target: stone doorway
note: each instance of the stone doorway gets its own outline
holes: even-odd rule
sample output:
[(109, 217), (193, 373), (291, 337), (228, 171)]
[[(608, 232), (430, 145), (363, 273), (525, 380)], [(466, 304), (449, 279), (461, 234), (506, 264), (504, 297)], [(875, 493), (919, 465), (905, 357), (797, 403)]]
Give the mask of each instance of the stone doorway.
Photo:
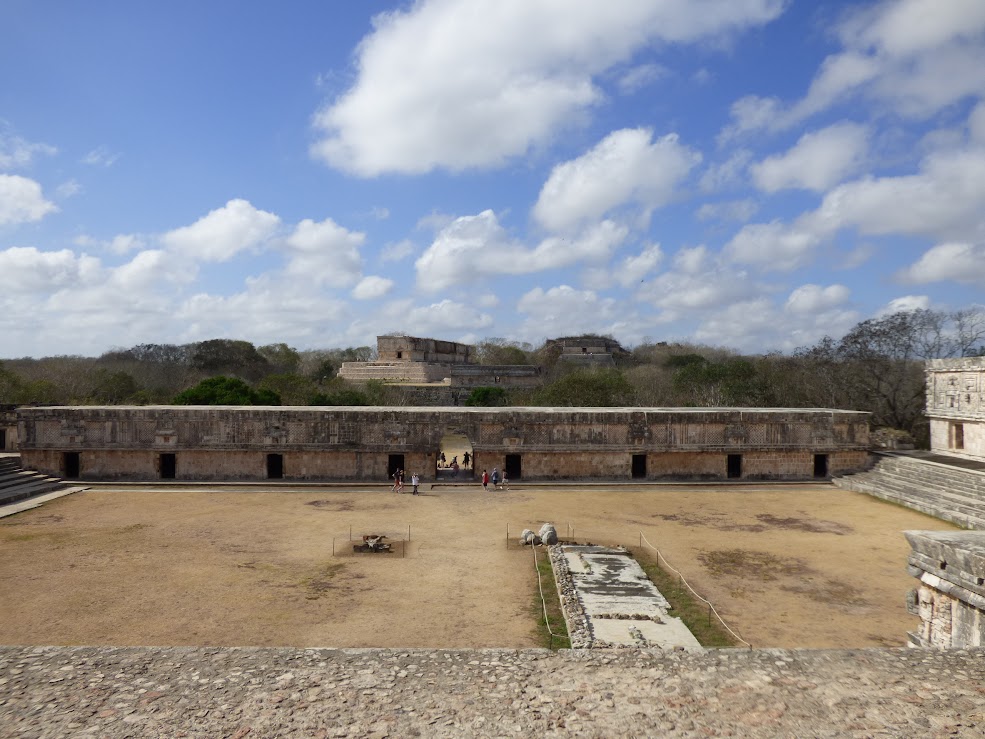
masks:
[[(448, 430), (441, 440), (437, 456), (435, 478), (448, 480), (455, 479), (472, 479), (477, 464), (472, 444), (467, 435), (457, 430)], [(456, 463), (458, 468), (456, 473), (455, 467)]]

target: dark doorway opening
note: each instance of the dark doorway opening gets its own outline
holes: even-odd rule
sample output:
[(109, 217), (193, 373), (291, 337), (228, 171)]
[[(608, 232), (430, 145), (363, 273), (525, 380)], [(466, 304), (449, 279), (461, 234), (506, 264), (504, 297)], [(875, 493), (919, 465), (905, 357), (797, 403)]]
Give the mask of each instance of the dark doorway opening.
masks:
[(828, 454), (814, 454), (814, 467), (813, 474), (814, 478), (826, 478), (828, 475)]
[(964, 440), (963, 423), (953, 423), (953, 448), (959, 450), (964, 450)]
[(282, 479), (284, 475), (284, 462), (282, 454), (273, 454), (267, 454), (266, 461), (268, 479)]
[(6, 450), (6, 429), (0, 429), (0, 450)]
[(647, 454), (633, 454), (632, 459), (631, 474), (634, 479), (646, 478), (647, 474)]
[(64, 476), (69, 479), (79, 479), (81, 470), (80, 457), (80, 453), (76, 452), (65, 452), (63, 455)]
[(405, 459), (403, 454), (390, 454), (388, 458), (388, 466), (387, 473), (388, 479), (392, 480), (394, 475), (397, 470), (405, 470)]
[(521, 478), (521, 455), (517, 454), (507, 454), (505, 457), (504, 471), (506, 476), (512, 480), (517, 480)]
[(742, 478), (742, 455), (731, 454), (727, 456), (727, 478), (732, 479)]
[(159, 454), (160, 479), (176, 479), (176, 455), (172, 453)]

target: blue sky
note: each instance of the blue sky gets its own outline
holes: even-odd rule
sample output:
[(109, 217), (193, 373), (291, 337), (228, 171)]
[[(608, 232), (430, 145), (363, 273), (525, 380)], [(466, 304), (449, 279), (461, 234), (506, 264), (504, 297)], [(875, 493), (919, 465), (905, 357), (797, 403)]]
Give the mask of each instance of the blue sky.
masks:
[(609, 333), (625, 344), (679, 339), (750, 351), (791, 350), (895, 309), (955, 309), (985, 303), (985, 4), (979, 0), (896, 0), (880, 2), (788, 2), (772, 0), (432, 0), (415, 2), (59, 2), (7, 0), (0, 7), (0, 357), (85, 354), (147, 342), (182, 343), (220, 337), (314, 348), (373, 344), (375, 335), (395, 331), (468, 342), (494, 337), (531, 342), (581, 332)]

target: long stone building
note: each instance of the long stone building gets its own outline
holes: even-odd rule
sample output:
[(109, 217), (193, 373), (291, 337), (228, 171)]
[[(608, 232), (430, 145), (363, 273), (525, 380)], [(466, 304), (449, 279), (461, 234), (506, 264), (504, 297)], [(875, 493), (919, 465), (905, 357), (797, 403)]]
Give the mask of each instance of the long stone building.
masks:
[(475, 469), (499, 467), (515, 480), (590, 479), (620, 480), (701, 479), (820, 479), (862, 469), (867, 463), (869, 442), (868, 413), (822, 409), (548, 408), (326, 407), (107, 406), (22, 408), (18, 410), (19, 449), (24, 467), (72, 479), (99, 480), (127, 479), (252, 480), (272, 479), (384, 481), (398, 468), (420, 472), (427, 478), (436, 473), (442, 440), (450, 434), (466, 436), (472, 449)]

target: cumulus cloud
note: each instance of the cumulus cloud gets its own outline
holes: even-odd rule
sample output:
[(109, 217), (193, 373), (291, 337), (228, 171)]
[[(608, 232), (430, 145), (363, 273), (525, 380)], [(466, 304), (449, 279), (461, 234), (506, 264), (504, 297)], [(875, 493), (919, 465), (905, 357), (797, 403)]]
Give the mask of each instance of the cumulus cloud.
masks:
[(769, 192), (790, 188), (798, 188), (816, 191), (825, 191), (859, 169), (867, 152), (868, 144), (868, 128), (851, 123), (839, 123), (815, 132), (804, 134), (794, 147), (783, 154), (769, 157), (749, 167), (754, 182), (759, 189)]
[(524, 294), (517, 303), (517, 311), (528, 315), (520, 332), (527, 337), (541, 337), (568, 333), (576, 326), (582, 331), (608, 333), (612, 322), (620, 318), (617, 300), (605, 298), (590, 290), (578, 290), (565, 284), (546, 289), (538, 287)]
[(844, 304), (850, 296), (850, 290), (845, 286), (836, 284), (825, 287), (813, 284), (805, 284), (792, 291), (785, 304), (785, 309), (798, 314), (813, 314), (831, 309)]
[(898, 278), (905, 283), (920, 284), (949, 280), (961, 283), (985, 285), (985, 245), (965, 243), (942, 243), (935, 246), (925, 252), (917, 261), (900, 272)]
[(855, 95), (876, 101), (905, 116), (926, 117), (958, 101), (985, 93), (985, 5), (977, 0), (958, 0), (942, 3), (937, 0), (884, 0), (878, 3), (850, 10), (835, 30), (843, 49), (824, 60), (803, 98), (791, 104), (785, 104), (778, 99), (749, 96), (736, 101), (732, 107), (732, 122), (722, 133), (723, 141), (753, 130), (782, 130)]
[(700, 187), (704, 192), (716, 192), (745, 182), (745, 171), (753, 156), (752, 152), (746, 149), (737, 149), (725, 161), (710, 165), (706, 169), (702, 174), (699, 181)]
[(40, 221), (46, 214), (58, 211), (57, 206), (44, 198), (41, 186), (38, 182), (18, 175), (8, 175), (0, 174), (0, 226)]
[(356, 62), (358, 76), (353, 86), (317, 113), (313, 123), (321, 138), (312, 145), (312, 154), (331, 165), (364, 177), (386, 172), (423, 173), (439, 167), (451, 170), (496, 166), (548, 140), (555, 130), (603, 100), (594, 77), (630, 59), (636, 50), (657, 43), (691, 43), (761, 25), (777, 17), (784, 8), (783, 0), (615, 0), (605, 3), (571, 3), (560, 0), (479, 0), (467, 4), (452, 0), (421, 0), (406, 10), (383, 13), (374, 18), (374, 31), (359, 44)]
[(99, 260), (85, 255), (77, 255), (69, 249), (54, 251), (41, 251), (34, 247), (12, 247), (0, 252), (0, 287), (7, 293), (28, 293), (80, 283), (85, 283), (95, 278), (101, 271)]
[(285, 271), (289, 276), (310, 280), (316, 284), (337, 287), (351, 287), (360, 278), (362, 265), (360, 249), (365, 240), (365, 234), (348, 230), (328, 218), (321, 222), (305, 219), (299, 223), (285, 241), (290, 258)]
[(433, 291), (459, 284), (465, 276), (516, 274), (527, 274), (566, 266), (582, 261), (600, 261), (609, 257), (615, 248), (625, 240), (628, 230), (608, 220), (589, 227), (574, 237), (551, 237), (543, 239), (535, 248), (528, 248), (507, 233), (492, 210), (487, 210), (477, 215), (459, 217), (439, 231), (430, 247), (416, 261), (417, 283), (423, 290)]
[(890, 315), (899, 312), (910, 312), (916, 310), (928, 309), (931, 305), (929, 297), (925, 295), (909, 295), (896, 298), (890, 301), (875, 314), (878, 316)]
[(375, 299), (383, 296), (390, 292), (394, 285), (394, 281), (388, 278), (384, 278), (379, 276), (366, 276), (360, 280), (352, 292), (353, 297), (360, 300), (364, 300)]
[(677, 185), (700, 159), (701, 155), (680, 144), (676, 135), (671, 134), (653, 141), (653, 130), (640, 128), (619, 130), (610, 134), (592, 149), (582, 156), (555, 166), (542, 189), (533, 210), (534, 217), (542, 226), (555, 231), (569, 231), (584, 223), (596, 220), (613, 209), (628, 203), (635, 203), (647, 211), (665, 204), (672, 196)]
[(766, 270), (788, 271), (809, 263), (815, 249), (821, 242), (820, 236), (805, 229), (786, 225), (777, 220), (764, 224), (750, 224), (745, 226), (726, 244), (725, 253), (732, 261), (745, 264), (755, 264)]
[(207, 262), (225, 262), (240, 252), (258, 247), (274, 235), (280, 223), (278, 216), (255, 208), (251, 203), (242, 199), (233, 199), (224, 206), (212, 211), (191, 225), (178, 228), (164, 234), (161, 239), (166, 246), (194, 259)]

